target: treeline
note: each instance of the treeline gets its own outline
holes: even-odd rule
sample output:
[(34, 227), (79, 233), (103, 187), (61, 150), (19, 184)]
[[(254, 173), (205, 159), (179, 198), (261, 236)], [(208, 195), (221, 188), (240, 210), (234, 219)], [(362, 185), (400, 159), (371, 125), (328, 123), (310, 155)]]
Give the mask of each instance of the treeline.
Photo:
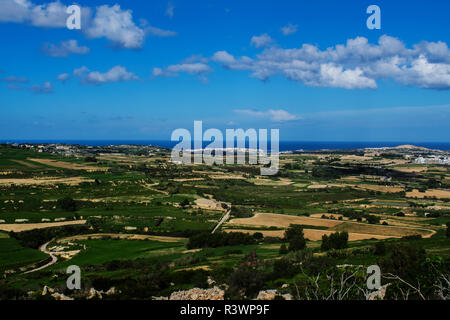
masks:
[(381, 218), (378, 216), (373, 215), (363, 212), (353, 211), (355, 210), (349, 209), (339, 209), (335, 210), (328, 210), (329, 213), (340, 214), (341, 214), (345, 217), (349, 218), (351, 220), (356, 220), (360, 223), (363, 219), (366, 219), (369, 224), (376, 224), (380, 223)]
[(327, 251), (332, 249), (336, 249), (337, 250), (346, 248), (348, 244), (348, 240), (349, 236), (347, 232), (343, 231), (345, 232), (337, 232), (330, 235), (323, 235), (322, 238), (321, 250), (323, 251)]
[(208, 232), (201, 232), (203, 233), (198, 233), (190, 237), (187, 246), (188, 249), (201, 248), (213, 248), (226, 246), (243, 245), (255, 244), (256, 242), (255, 238), (247, 233), (235, 232), (226, 233), (224, 232), (220, 232), (212, 234)]
[(72, 226), (67, 226), (50, 228), (38, 229), (20, 232), (21, 233), (10, 232), (10, 236), (18, 240), (22, 246), (31, 248), (36, 249), (41, 245), (55, 238), (64, 237), (80, 234), (92, 233), (92, 230), (89, 230), (89, 226), (85, 225), (74, 225)]

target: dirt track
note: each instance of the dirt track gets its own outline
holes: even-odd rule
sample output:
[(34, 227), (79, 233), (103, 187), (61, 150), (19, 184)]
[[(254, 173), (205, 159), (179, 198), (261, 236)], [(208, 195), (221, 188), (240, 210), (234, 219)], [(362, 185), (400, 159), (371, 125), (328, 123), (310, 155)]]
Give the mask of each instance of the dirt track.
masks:
[(51, 223), (17, 224), (0, 224), (0, 230), (9, 232), (13, 231), (14, 232), (18, 232), (27, 231), (35, 229), (40, 229), (53, 227), (57, 227), (71, 225), (81, 225), (86, 223), (86, 220), (75, 220), (77, 221), (57, 222)]

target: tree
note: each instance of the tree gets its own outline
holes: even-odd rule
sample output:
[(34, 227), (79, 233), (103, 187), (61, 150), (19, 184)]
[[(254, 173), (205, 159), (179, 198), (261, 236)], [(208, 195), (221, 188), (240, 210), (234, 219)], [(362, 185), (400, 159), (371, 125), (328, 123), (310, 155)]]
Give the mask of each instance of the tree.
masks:
[(425, 252), (423, 249), (401, 244), (399, 245), (392, 246), (389, 251), (390, 254), (386, 257), (379, 260), (378, 263), (383, 273), (391, 273), (396, 275), (406, 281), (415, 282), (420, 276), (424, 274), (423, 263), (425, 260)]
[(58, 204), (63, 210), (68, 211), (76, 211), (77, 209), (77, 202), (71, 198), (70, 197), (66, 197), (62, 199), (60, 199), (58, 200)]
[(264, 237), (262, 233), (261, 232), (257, 232), (253, 234), (253, 238), (255, 238), (257, 240), (262, 240)]
[(285, 244), (283, 244), (280, 246), (279, 253), (282, 254), (283, 254), (283, 255), (288, 253), (288, 250)]
[(343, 249), (347, 247), (348, 243), (348, 233), (344, 231), (345, 232), (338, 232), (334, 233), (329, 236), (327, 235), (323, 235), (322, 240), (321, 249), (322, 251), (326, 251), (332, 249)]
[(287, 240), (289, 244), (288, 249), (290, 251), (294, 251), (303, 250), (306, 246), (306, 241), (304, 237), (303, 229), (301, 225), (297, 225), (291, 224), (287, 230), (285, 232), (285, 240)]
[(447, 224), (447, 228), (446, 235), (448, 237), (450, 237), (450, 222), (447, 222), (446, 226)]
[(86, 156), (84, 160), (86, 162), (97, 162), (97, 158), (96, 160), (95, 156)]
[(372, 215), (368, 215), (367, 214), (366, 219), (369, 224), (376, 224), (380, 222), (380, 217)]
[(189, 205), (190, 203), (188, 199), (184, 199), (180, 204), (182, 208), (183, 206), (183, 208)]

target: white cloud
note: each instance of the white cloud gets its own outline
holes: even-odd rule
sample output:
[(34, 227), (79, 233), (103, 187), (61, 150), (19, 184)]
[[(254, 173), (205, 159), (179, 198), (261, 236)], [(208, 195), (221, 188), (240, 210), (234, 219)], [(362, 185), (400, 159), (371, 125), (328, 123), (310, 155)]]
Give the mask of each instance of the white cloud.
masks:
[(46, 94), (53, 93), (53, 87), (51, 83), (50, 82), (46, 82), (41, 85), (36, 84), (32, 86), (29, 90), (34, 93), (39, 94)]
[[(66, 12), (67, 7), (58, 0), (53, 2), (44, 3), (38, 5), (28, 0), (0, 0), (0, 22), (5, 22), (26, 23), (33, 26), (61, 28), (66, 27), (66, 22), (68, 15)], [(88, 17), (90, 14), (90, 9), (86, 7), (82, 7), (82, 17)]]
[(134, 23), (131, 10), (122, 10), (118, 4), (110, 7), (106, 5), (104, 5), (97, 7), (96, 14), (85, 31), (86, 35), (91, 38), (96, 38), (105, 37), (120, 47), (128, 49), (137, 49), (141, 48), (145, 37), (145, 32)]
[(171, 65), (164, 69), (160, 68), (153, 68), (152, 75), (156, 77), (177, 77), (181, 73), (185, 73), (191, 75), (197, 75), (202, 82), (206, 82), (207, 80), (206, 75), (212, 72), (212, 68), (206, 64), (202, 62), (195, 62), (193, 63), (184, 63), (173, 65)]
[[(175, 36), (177, 33), (173, 31), (165, 30), (152, 26), (147, 26), (145, 29), (136, 25), (133, 19), (133, 14), (131, 10), (124, 10), (117, 4), (112, 6), (104, 5), (95, 8), (81, 7), (81, 32), (90, 38), (105, 38), (111, 41), (116, 47), (126, 49), (138, 49), (142, 48), (146, 35), (165, 37)], [(23, 23), (34, 26), (43, 27), (66, 28), (66, 21), (69, 16), (66, 12), (67, 6), (63, 4), (58, 0), (57, 1), (40, 4), (36, 4), (29, 0), (0, 0), (0, 22), (6, 22)]]
[(84, 74), (90, 70), (85, 66), (82, 66), (82, 67), (74, 69), (73, 74), (75, 75), (73, 76), (77, 76), (79, 77), (83, 75)]
[(218, 62), (222, 63), (226, 65), (230, 65), (235, 63), (236, 61), (233, 55), (232, 55), (225, 51), (219, 51), (213, 54), (212, 60)]
[(169, 16), (172, 19), (174, 15), (174, 11), (175, 7), (172, 2), (169, 2), (166, 10), (165, 15)]
[(250, 44), (256, 47), (257, 48), (265, 47), (273, 43), (273, 39), (267, 34), (263, 34), (259, 36), (253, 36), (251, 39)]
[(343, 66), (337, 66), (331, 63), (326, 64), (322, 64), (320, 67), (320, 76), (315, 83), (315, 79), (311, 83), (311, 85), (323, 87), (332, 87), (348, 89), (359, 89), (370, 88), (374, 89), (377, 88), (376, 82), (374, 80), (364, 76), (363, 72), (360, 68), (343, 70)]
[(70, 40), (61, 42), (57, 45), (49, 43), (44, 43), (42, 49), (43, 53), (49, 56), (56, 57), (66, 57), (70, 54), (75, 54), (82, 55), (86, 54), (91, 50), (87, 47), (83, 46), (79, 46), (77, 40)]
[(150, 26), (149, 26), (145, 28), (145, 32), (148, 34), (155, 36), (162, 37), (169, 37), (176, 36), (177, 34), (177, 32), (168, 30), (165, 30), (158, 28)]
[(70, 79), (71, 77), (68, 73), (65, 73), (61, 74), (57, 76), (57, 80), (62, 82), (63, 83), (64, 83)]
[(419, 86), (423, 88), (428, 88), (440, 90), (445, 90), (450, 88), (450, 65), (442, 63), (430, 63), (422, 54), (420, 57), (412, 62), (410, 67), (403, 67), (402, 72), (397, 75), (396, 79), (404, 84), (409, 85)]
[(167, 67), (167, 71), (176, 73), (181, 72), (193, 75), (197, 75), (211, 72), (213, 70), (209, 66), (203, 63), (186, 63), (182, 64), (172, 65)]
[(247, 109), (235, 109), (234, 112), (246, 115), (253, 117), (269, 118), (271, 121), (276, 122), (280, 122), (291, 121), (300, 119), (298, 116), (291, 114), (285, 110), (279, 109), (278, 110), (270, 109), (266, 111), (262, 111)]
[(29, 82), (28, 78), (22, 77), (17, 77), (12, 75), (7, 77), (1, 80), (4, 82), (13, 83), (27, 83)]
[(36, 5), (31, 8), (31, 15), (30, 17), (32, 26), (49, 27), (65, 27), (68, 15), (66, 12), (67, 6), (63, 5), (58, 1), (46, 4)]
[(29, 1), (25, 0), (2, 0), (0, 3), (0, 22), (13, 22), (20, 23), (26, 21), (30, 16), (30, 7), (33, 5)]
[(99, 71), (88, 72), (87, 68), (83, 67), (74, 71), (74, 74), (82, 78), (82, 83), (85, 84), (98, 85), (106, 83), (119, 82), (130, 81), (135, 80), (139, 80), (139, 78), (131, 72), (128, 72), (125, 67), (119, 66), (115, 66), (108, 71), (104, 73), (98, 72)]
[(392, 79), (399, 83), (429, 89), (450, 90), (450, 51), (445, 42), (422, 42), (413, 46), (413, 49), (409, 49), (397, 38), (384, 35), (379, 38), (378, 44), (370, 44), (366, 38), (362, 37), (347, 40), (345, 45), (340, 44), (323, 50), (314, 45), (304, 44), (299, 48), (285, 49), (277, 47), (266, 48), (253, 59), (245, 56), (237, 58), (225, 51), (218, 51), (213, 55), (211, 60), (221, 63), (224, 68), (235, 70), (250, 70), (250, 76), (265, 81), (275, 76), (280, 75), (290, 80), (301, 82), (307, 86), (326, 87), (333, 87), (349, 89), (373, 89), (377, 87), (376, 81), (380, 79)]
[(24, 90), (24, 87), (20, 85), (13, 84), (9, 84), (8, 87), (9, 90), (14, 90), (19, 91)]
[(285, 36), (288, 35), (296, 33), (298, 29), (298, 25), (289, 24), (281, 28), (281, 31)]

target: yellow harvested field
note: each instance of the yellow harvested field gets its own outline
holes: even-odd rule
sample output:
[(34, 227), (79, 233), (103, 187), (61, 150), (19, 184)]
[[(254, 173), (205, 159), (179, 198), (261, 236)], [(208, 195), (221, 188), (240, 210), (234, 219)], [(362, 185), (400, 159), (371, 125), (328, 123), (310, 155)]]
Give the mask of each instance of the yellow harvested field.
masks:
[(424, 192), (423, 193), (416, 189), (415, 189), (411, 192), (407, 192), (406, 195), (408, 197), (415, 197), (419, 198), (430, 197), (435, 197), (439, 199), (445, 199), (450, 198), (450, 191), (446, 190), (431, 189)]
[(68, 237), (60, 239), (59, 241), (72, 241), (92, 239), (99, 239), (107, 237), (124, 239), (125, 240), (150, 240), (162, 242), (178, 242), (187, 240), (188, 239), (179, 237), (157, 236), (150, 235), (132, 234), (124, 234), (102, 233), (95, 234), (87, 234)]
[(12, 231), (15, 232), (29, 231), (30, 230), (48, 228), (53, 227), (57, 227), (71, 225), (82, 225), (86, 223), (86, 220), (77, 220), (75, 221), (60, 222), (50, 223), (45, 223), (23, 224), (0, 224), (0, 230), (10, 232)]
[(308, 217), (315, 218), (321, 218), (323, 215), (327, 217), (335, 217), (333, 218), (337, 219), (341, 217), (344, 219), (347, 217), (345, 217), (341, 214), (337, 214), (323, 213), (314, 213), (316, 214), (312, 214)]
[(306, 188), (309, 189), (324, 189), (328, 187), (328, 185), (314, 184), (312, 185), (310, 185)]
[(180, 178), (175, 178), (177, 179), (172, 179), (172, 181), (178, 182), (182, 182), (197, 181), (202, 181), (205, 179), (203, 178), (184, 178), (186, 179)]
[(373, 159), (373, 157), (369, 156), (365, 156), (349, 155), (345, 155), (340, 158), (341, 161), (368, 161)]
[(359, 176), (347, 176), (343, 177), (337, 180), (346, 181), (351, 181), (356, 182), (354, 181), (358, 182), (361, 181), (361, 177)]
[(393, 169), (397, 171), (408, 173), (410, 173), (417, 172), (415, 173), (425, 172), (427, 171), (427, 167), (421, 166), (412, 166), (408, 167), (394, 167)]
[(206, 265), (202, 265), (204, 266), (199, 266), (184, 268), (176, 270), (175, 271), (175, 272), (184, 271), (190, 271), (199, 270), (210, 271), (212, 270), (210, 266)]
[(28, 160), (32, 161), (46, 165), (60, 168), (77, 170), (96, 171), (106, 171), (110, 168), (104, 167), (92, 166), (88, 165), (73, 163), (67, 162), (48, 159), (40, 159), (30, 158), (26, 160)]
[(285, 228), (292, 224), (315, 226), (330, 227), (328, 228), (334, 227), (342, 223), (342, 221), (337, 221), (333, 220), (304, 217), (288, 215), (281, 214), (263, 213), (256, 213), (253, 217), (249, 218), (242, 218), (234, 219), (228, 222), (227, 225), (240, 226), (257, 226), (270, 227), (272, 226)]
[(239, 179), (247, 179), (241, 175), (225, 174), (217, 174), (215, 175), (211, 175), (209, 176), (211, 179), (220, 180)]
[(359, 189), (375, 191), (383, 192), (388, 193), (397, 193), (406, 190), (402, 187), (385, 186), (379, 185), (359, 184), (330, 184), (330, 186), (341, 187), (351, 187)]
[(274, 186), (284, 186), (291, 185), (293, 182), (289, 179), (285, 178), (281, 178), (278, 180), (273, 180), (265, 178), (257, 178), (255, 179), (250, 179), (247, 181), (254, 183), (255, 185)]
[(25, 166), (31, 168), (37, 168), (38, 166), (34, 164), (24, 161), (20, 160), (15, 160), (11, 159), (10, 161), (12, 161)]
[(51, 177), (45, 178), (16, 178), (0, 179), (0, 185), (12, 185), (10, 184), (19, 185), (55, 185), (59, 184), (72, 185), (77, 185), (83, 182), (94, 182), (94, 180), (89, 178), (81, 177), (71, 177), (67, 178)]
[(353, 222), (345, 222), (333, 228), (334, 231), (346, 231), (349, 233), (358, 233), (374, 235), (394, 237), (401, 237), (415, 235), (421, 234), (420, 235), (425, 238), (429, 238), (436, 233), (434, 230), (408, 227), (390, 226), (377, 225), (357, 223)]
[[(258, 232), (262, 233), (264, 237), (278, 237), (283, 238), (285, 230), (266, 230), (260, 231), (256, 230), (234, 229), (223, 230), (226, 232), (241, 232), (251, 234)], [(305, 238), (311, 241), (318, 241), (322, 240), (322, 235), (329, 235), (336, 231), (323, 230), (311, 229), (303, 229)], [(393, 238), (393, 236), (387, 236), (370, 234), (356, 233), (349, 233), (349, 241), (354, 241), (372, 239), (384, 239)]]

